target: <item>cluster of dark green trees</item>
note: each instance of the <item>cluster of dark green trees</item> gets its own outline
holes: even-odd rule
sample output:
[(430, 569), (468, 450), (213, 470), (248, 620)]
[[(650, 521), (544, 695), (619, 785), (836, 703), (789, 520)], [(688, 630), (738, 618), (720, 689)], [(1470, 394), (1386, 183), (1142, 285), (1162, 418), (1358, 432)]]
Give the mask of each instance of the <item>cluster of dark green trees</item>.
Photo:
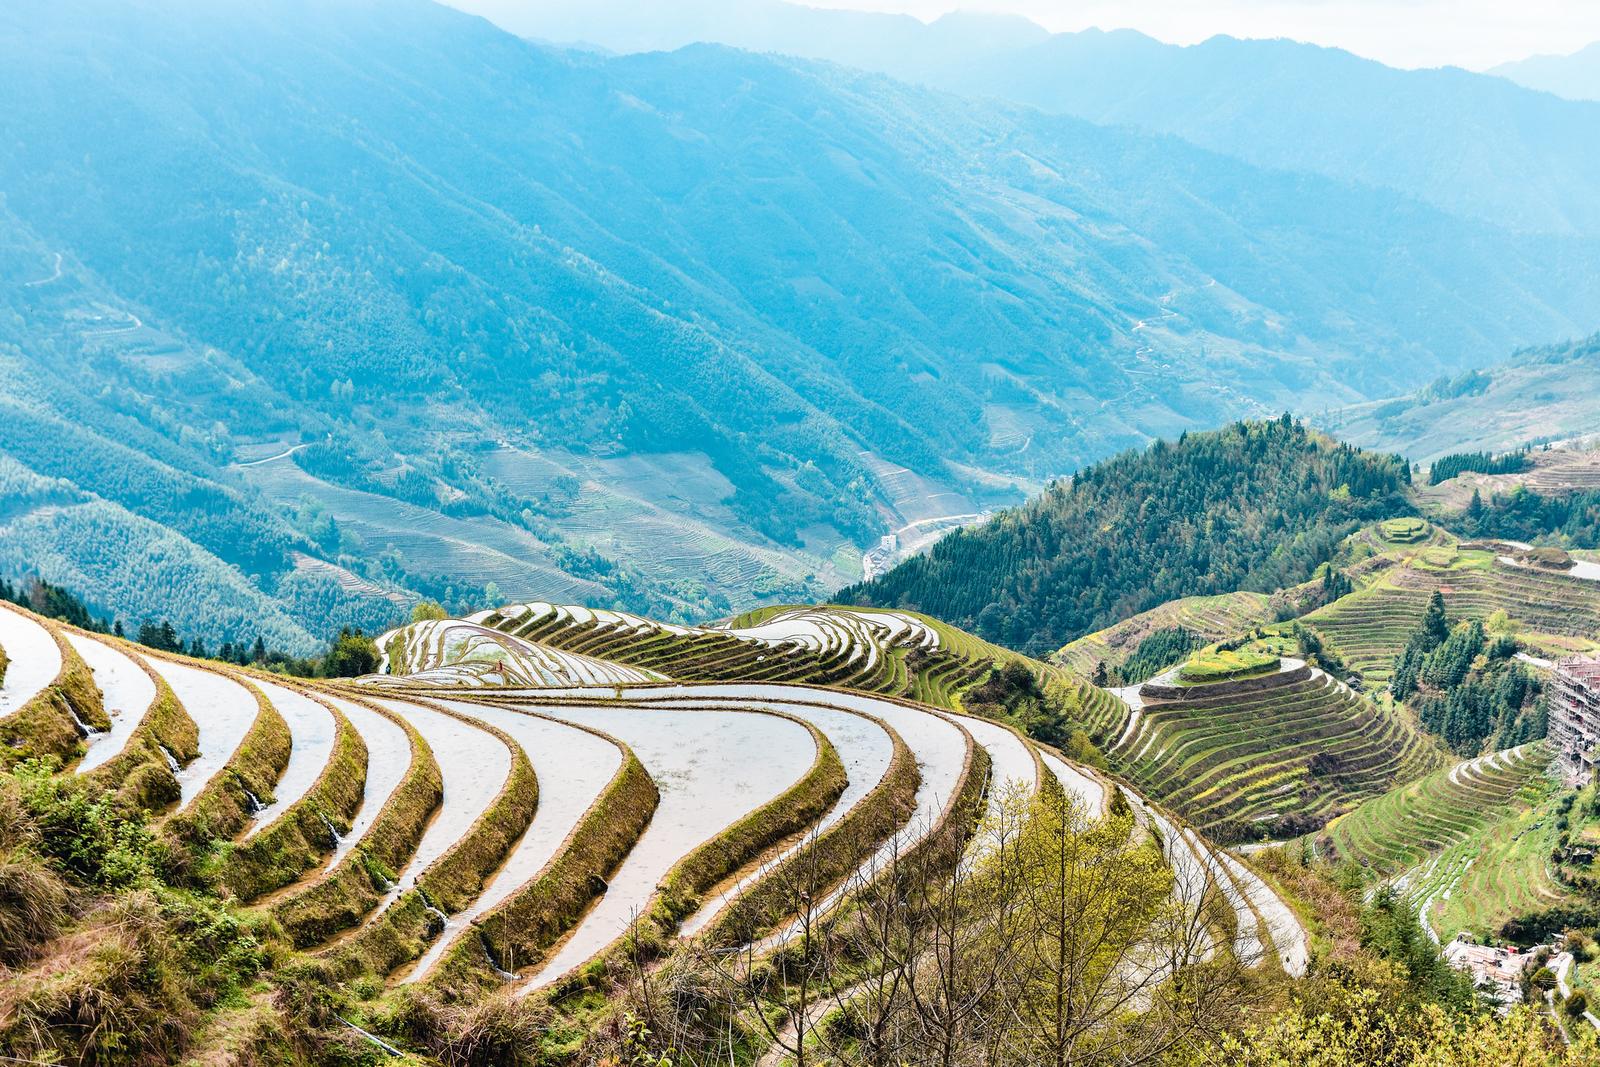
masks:
[(1548, 496), (1520, 486), (1505, 493), (1494, 493), (1487, 502), (1476, 490), (1463, 516), (1454, 522), (1465, 535), (1476, 537), (1487, 537), (1534, 542), (1553, 538), (1566, 545), (1579, 548), (1600, 548), (1600, 491), (1586, 490)]
[(1184, 627), (1170, 627), (1154, 631), (1141, 640), (1133, 653), (1120, 667), (1108, 669), (1103, 662), (1097, 665), (1093, 678), (1095, 685), (1133, 685), (1145, 681), (1182, 660), (1192, 652), (1207, 644), (1203, 637)]
[[(224, 641), (212, 650), (198, 634), (185, 639), (168, 620), (142, 621), (132, 639), (154, 650), (269, 670), (301, 677), (354, 677), (376, 671), (380, 656), (375, 642), (358, 627), (343, 626), (331, 640), (326, 651), (319, 656), (299, 657), (268, 648), (259, 634), (253, 641)], [(86, 630), (126, 637), (122, 620), (96, 617), (83, 599), (68, 590), (33, 576), (13, 581), (0, 577), (0, 599), (16, 604), (45, 617), (59, 620)]]
[(1525, 449), (1498, 455), (1488, 452), (1455, 453), (1441, 457), (1432, 464), (1429, 471), (1429, 484), (1438, 484), (1467, 472), (1490, 474), (1506, 474), (1522, 472), (1528, 465), (1528, 456)]
[(1495, 751), (1544, 735), (1544, 716), (1538, 702), (1541, 686), (1514, 658), (1518, 646), (1513, 638), (1503, 635), (1491, 639), (1480, 620), (1469, 620), (1450, 626), (1442, 595), (1435, 591), (1423, 620), (1396, 661), (1389, 689), (1397, 700), (1412, 702), (1424, 727), (1439, 735), (1456, 753), (1475, 754), (1489, 742)]
[[(61, 620), (82, 628), (98, 632), (106, 632), (111, 628), (105, 620), (95, 618), (83, 601), (67, 590), (37, 578), (24, 579), (14, 582), (0, 577), (0, 599), (16, 604), (40, 615)], [(116, 623), (116, 631), (120, 634), (120, 623)]]
[(1236, 423), (1218, 431), (1190, 434), (1090, 466), (1024, 506), (1001, 513), (986, 524), (947, 536), (929, 553), (839, 594), (844, 602), (918, 609), (1032, 655), (1054, 650), (1068, 641), (1179, 596), (1246, 590), (1271, 591), (1307, 580), (1333, 554), (1340, 540), (1364, 522), (1404, 514), (1411, 469), (1402, 457), (1367, 452), (1321, 439), (1287, 415), (1274, 421)]

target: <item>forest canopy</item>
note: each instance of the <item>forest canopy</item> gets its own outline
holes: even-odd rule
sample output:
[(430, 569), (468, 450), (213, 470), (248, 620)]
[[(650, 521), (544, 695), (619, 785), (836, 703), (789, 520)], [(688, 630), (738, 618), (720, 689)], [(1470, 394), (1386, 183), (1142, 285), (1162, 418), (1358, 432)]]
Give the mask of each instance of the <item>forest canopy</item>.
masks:
[(1365, 522), (1405, 513), (1410, 471), (1405, 459), (1330, 442), (1286, 415), (1274, 421), (1235, 423), (1219, 431), (1183, 435), (1175, 443), (1159, 440), (1144, 451), (1128, 451), (1054, 484), (1037, 499), (942, 540), (929, 554), (906, 561), (887, 574), (841, 592), (841, 602), (918, 609), (1028, 654), (1038, 654), (1174, 598), (1241, 590), (1270, 591), (1307, 580), (1344, 537)]

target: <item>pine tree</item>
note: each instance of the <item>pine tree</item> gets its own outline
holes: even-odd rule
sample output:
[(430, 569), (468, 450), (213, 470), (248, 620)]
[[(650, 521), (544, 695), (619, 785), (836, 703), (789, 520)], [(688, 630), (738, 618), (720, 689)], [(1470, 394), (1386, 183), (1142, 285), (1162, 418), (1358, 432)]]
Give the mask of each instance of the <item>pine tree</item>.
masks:
[(1436, 589), (1431, 598), (1422, 623), (1422, 631), (1427, 643), (1425, 649), (1430, 651), (1446, 640), (1450, 633), (1443, 595)]

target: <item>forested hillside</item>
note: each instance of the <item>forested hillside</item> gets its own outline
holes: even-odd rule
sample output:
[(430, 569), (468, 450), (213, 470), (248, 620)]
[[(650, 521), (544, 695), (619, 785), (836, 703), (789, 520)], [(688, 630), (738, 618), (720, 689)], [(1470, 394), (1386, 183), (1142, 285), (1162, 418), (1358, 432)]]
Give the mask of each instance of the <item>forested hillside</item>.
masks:
[(66, 496), (0, 515), (10, 553), (112, 613), (172, 601), (192, 629), (212, 604), (274, 620), (285, 647), (312, 648), (330, 616), (373, 624), (424, 594), (457, 609), (485, 599), (547, 597), (702, 619), (764, 602), (816, 598), (859, 574), (860, 551), (888, 532), (969, 519), (1120, 448), (1325, 396), (1344, 402), (1403, 390), (1518, 344), (1589, 328), (1600, 314), (1591, 243), (1470, 223), (1390, 191), (1261, 168), (1163, 137), (949, 96), (834, 67), (698, 45), (673, 53), (610, 58), (539, 47), (432, 3), (67, 3), (0, 10), (0, 61), (26, 106), (6, 109), (0, 171), (0, 450)]
[(992, 641), (1035, 654), (1054, 650), (1076, 638), (1177, 597), (1247, 590), (1268, 592), (1306, 580), (1359, 523), (1405, 511), (1410, 469), (1402, 457), (1365, 452), (1318, 437), (1288, 417), (1267, 422), (1241, 422), (1215, 432), (1190, 434), (1087, 467), (1070, 481), (1059, 482), (1028, 504), (946, 537), (925, 556), (909, 560), (877, 580), (844, 590), (840, 601), (917, 609), (971, 630)]

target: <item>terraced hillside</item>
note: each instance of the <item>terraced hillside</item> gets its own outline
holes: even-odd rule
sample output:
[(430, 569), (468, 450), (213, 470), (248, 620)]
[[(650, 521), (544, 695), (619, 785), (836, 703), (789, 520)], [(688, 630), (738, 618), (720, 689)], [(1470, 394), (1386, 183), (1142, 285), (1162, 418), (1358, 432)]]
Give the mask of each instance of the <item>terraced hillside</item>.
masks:
[[(100, 791), (149, 812), (153, 831), (175, 854), (206, 865), (220, 892), (280, 930), (288, 951), (367, 1025), (381, 1028), (401, 990), (465, 1000), (504, 990), (570, 1010), (612, 989), (607, 971), (646, 942), (663, 954), (680, 938), (760, 954), (777, 952), (810, 929), (788, 887), (801, 870), (815, 881), (804, 915), (846, 913), (879, 875), (962, 841), (964, 871), (982, 866), (1015, 798), (1061, 797), (1087, 823), (1126, 818), (1132, 848), (1158, 842), (1170, 867), (1170, 906), (1199, 921), (1195, 960), (1231, 948), (1245, 963), (1299, 975), (1307, 968), (1308, 939), (1292, 912), (1255, 873), (1126, 785), (995, 722), (886, 693), (784, 680), (809, 671), (901, 691), (921, 690), (946, 702), (993, 660), (985, 644), (912, 615), (795, 608), (699, 630), (628, 617), (535, 605), (463, 621), (424, 622), (385, 636), (385, 673), (350, 682), (290, 679), (168, 655), (0, 607), (0, 644), (10, 661), (0, 687), (11, 760), (46, 753)], [(200, 1040), (235, 1041), (268, 1010), (255, 1000), (221, 1009)], [(703, 662), (737, 680), (686, 682), (659, 677)], [(604, 655), (619, 648), (637, 662), (623, 664)], [(566, 648), (534, 641), (556, 634)]]
[(1136, 651), (1141, 641), (1159, 630), (1181, 628), (1201, 637), (1208, 643), (1224, 639), (1258, 624), (1272, 621), (1275, 617), (1270, 598), (1261, 593), (1236, 592), (1217, 596), (1187, 597), (1138, 614), (1107, 628), (1074, 640), (1052, 655), (1051, 661), (1067, 667), (1086, 677), (1092, 676), (1098, 666), (1119, 667)]
[(1184, 814), (1208, 834), (1226, 841), (1268, 837), (1325, 821), (1363, 800), (1425, 773), (1440, 760), (1436, 746), (1399, 714), (1388, 712), (1302, 660), (1284, 659), (1276, 671), (1265, 675), (1211, 684), (1188, 684), (1177, 669), (1124, 693), (1133, 707), (1121, 731), (1106, 748), (1113, 765), (1160, 802)]
[(1468, 839), (1496, 817), (1517, 793), (1542, 772), (1549, 759), (1542, 742), (1466, 760), (1412, 782), (1406, 783), (1335, 820), (1318, 837), (1319, 844), (1384, 876), (1392, 876)]
[(1007, 663), (1022, 663), (1044, 683), (1066, 693), (1074, 704), (1101, 705), (1104, 698), (1071, 674), (1033, 660), (917, 613), (834, 606), (765, 608), (707, 628), (655, 622), (630, 613), (532, 602), (479, 613), (466, 620), (551, 649), (634, 667), (652, 676), (691, 681), (801, 682), (839, 686), (909, 698), (948, 709), (957, 706), (959, 695), (987, 677), (992, 667)]
[(1370, 685), (1387, 681), (1395, 658), (1419, 623), (1434, 592), (1442, 594), (1450, 618), (1487, 619), (1498, 611), (1504, 613), (1526, 643), (1556, 651), (1589, 648), (1600, 631), (1600, 581), (1572, 574), (1527, 566), (1487, 545), (1443, 537), (1423, 551), (1368, 573), (1370, 584), (1306, 616), (1303, 621), (1314, 628)]
[(1538, 833), (1538, 824), (1554, 820), (1537, 802), (1553, 788), (1543, 773), (1550, 756), (1542, 741), (1463, 761), (1395, 789), (1333, 822), (1315, 841), (1318, 848), (1362, 864), (1378, 878), (1389, 882), (1415, 907), (1434, 936), (1447, 937), (1464, 928), (1492, 936), (1506, 918), (1559, 903), (1564, 893), (1554, 886), (1545, 867), (1553, 835)]

